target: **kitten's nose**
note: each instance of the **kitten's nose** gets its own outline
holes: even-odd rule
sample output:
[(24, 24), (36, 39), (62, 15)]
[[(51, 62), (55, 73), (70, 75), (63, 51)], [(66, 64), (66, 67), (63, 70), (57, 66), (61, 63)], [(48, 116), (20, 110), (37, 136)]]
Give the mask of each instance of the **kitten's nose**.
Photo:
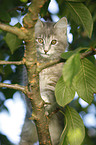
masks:
[(48, 50), (44, 50), (45, 54), (49, 51)]

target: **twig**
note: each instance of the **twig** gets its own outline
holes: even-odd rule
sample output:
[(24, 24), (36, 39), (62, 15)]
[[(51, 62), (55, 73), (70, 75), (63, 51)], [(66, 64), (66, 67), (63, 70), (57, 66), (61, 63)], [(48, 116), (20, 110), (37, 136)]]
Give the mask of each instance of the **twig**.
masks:
[(80, 58), (83, 59), (83, 58), (88, 56), (95, 55), (96, 53), (96, 48), (91, 47), (90, 50), (83, 53), (81, 53)]
[[(24, 11), (24, 7), (21, 7), (18, 6), (14, 8), (8, 10), (7, 12), (10, 12), (18, 10), (22, 12)], [(21, 5), (23, 6), (23, 4)]]
[(82, 59), (86, 57), (91, 55), (95, 55), (96, 54), (96, 50), (94, 49), (95, 50), (86, 51), (88, 52), (81, 53), (80, 58)]
[(44, 69), (48, 67), (52, 66), (58, 63), (60, 63), (60, 60), (53, 60), (49, 62), (44, 64), (37, 63), (37, 71), (39, 72)]
[(27, 91), (25, 86), (23, 86), (16, 84), (10, 84), (4, 83), (0, 83), (0, 87), (6, 87), (12, 89), (18, 90), (23, 92), (23, 93), (27, 94)]
[(24, 64), (24, 63), (23, 59), (22, 61), (0, 61), (0, 65), (6, 65), (4, 64), (13, 65), (11, 64), (16, 65), (20, 65)]
[(18, 36), (19, 39), (22, 39), (27, 40), (28, 38), (27, 32), (26, 34), (25, 32), (27, 31), (22, 31), (24, 30), (16, 27), (15, 27), (4, 24), (0, 22), (0, 29), (4, 30), (5, 31), (9, 32)]
[[(37, 71), (39, 72), (44, 69), (46, 68), (54, 65), (60, 63), (60, 60), (53, 60), (49, 62), (44, 64), (43, 62), (43, 64), (37, 63)], [(95, 55), (96, 53), (96, 49), (91, 48), (93, 49), (91, 50), (80, 54), (80, 58), (82, 59), (91, 55)]]
[(48, 117), (51, 118), (52, 116), (60, 111), (60, 108), (58, 106), (55, 110), (50, 113)]

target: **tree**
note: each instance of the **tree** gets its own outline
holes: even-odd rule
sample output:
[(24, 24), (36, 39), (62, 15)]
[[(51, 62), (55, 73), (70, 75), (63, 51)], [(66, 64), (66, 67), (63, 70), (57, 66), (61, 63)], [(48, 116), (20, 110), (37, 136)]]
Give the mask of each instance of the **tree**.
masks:
[[(2, 8), (0, 10), (0, 30), (1, 28), (0, 35), (1, 40), (0, 47), (0, 66), (1, 64), (0, 73), (3, 82), (6, 78), (12, 81), (12, 84), (0, 83), (1, 90), (4, 94), (7, 99), (14, 94), (16, 90), (22, 91), (24, 93), (30, 98), (33, 108), (32, 119), (35, 120), (37, 130), (38, 130), (39, 143), (43, 145), (44, 144), (51, 144), (51, 141), (48, 126), (48, 118), (45, 114), (44, 103), (40, 96), (39, 87), (39, 80), (38, 75), (41, 70), (50, 66), (54, 64), (58, 63), (58, 61), (49, 62), (49, 63), (41, 65), (37, 62), (35, 46), (35, 42), (34, 27), (38, 18), (38, 13), (46, 20), (47, 18), (51, 19), (51, 13), (47, 10), (50, 0), (43, 0), (39, 1), (33, 0), (31, 5), (28, 8), (26, 1), (22, 0), (15, 1), (11, 0), (6, 1), (2, 0), (1, 3)], [(96, 54), (96, 48), (95, 50), (96, 44), (95, 40), (96, 38), (96, 30), (95, 26), (96, 22), (96, 2), (93, 0), (86, 1), (84, 0), (57, 0), (59, 7), (59, 12), (57, 15), (60, 17), (66, 16), (71, 27), (71, 32), (73, 35), (73, 42), (69, 46), (69, 51), (62, 54), (61, 57), (65, 62), (63, 69), (63, 74), (57, 83), (55, 91), (55, 94), (57, 102), (61, 107), (65, 108), (64, 119), (65, 117), (65, 126), (61, 136), (60, 141), (61, 145), (65, 144), (76, 145), (84, 144), (91, 140), (88, 135), (83, 142), (85, 134), (84, 124), (82, 120), (77, 112), (83, 111), (83, 108), (79, 105), (78, 100), (71, 102), (74, 98), (75, 92), (77, 92), (79, 97), (80, 97), (88, 103), (91, 104), (92, 100), (95, 106), (96, 102), (93, 99), (93, 97), (96, 92), (96, 71), (94, 54)], [(29, 86), (24, 86), (20, 85), (14, 78), (16, 78), (17, 72), (13, 72), (10, 66), (12, 64), (16, 65), (18, 70), (22, 64), (26, 66), (28, 74), (28, 80)], [(16, 16), (20, 15), (19, 14), (18, 10), (22, 11), (21, 15), (25, 15), (23, 21), (23, 28), (19, 23), (14, 26), (10, 26), (11, 17)], [(10, 60), (5, 61), (7, 55)], [(27, 47), (24, 51), (24, 44)], [(22, 54), (21, 56), (15, 53)], [(95, 145), (95, 138), (93, 143)], [(3, 105), (4, 102), (1, 100)], [(1, 109), (5, 108), (3, 106)], [(87, 109), (85, 111), (87, 114)], [(6, 87), (6, 89), (3, 88)], [(86, 130), (87, 133), (87, 127)]]

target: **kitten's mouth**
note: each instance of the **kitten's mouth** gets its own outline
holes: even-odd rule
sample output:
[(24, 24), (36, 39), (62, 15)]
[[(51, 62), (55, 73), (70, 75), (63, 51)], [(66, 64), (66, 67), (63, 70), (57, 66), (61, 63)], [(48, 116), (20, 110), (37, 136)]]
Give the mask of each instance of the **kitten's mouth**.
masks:
[(50, 54), (46, 53), (41, 53), (41, 56), (46, 57), (50, 57)]

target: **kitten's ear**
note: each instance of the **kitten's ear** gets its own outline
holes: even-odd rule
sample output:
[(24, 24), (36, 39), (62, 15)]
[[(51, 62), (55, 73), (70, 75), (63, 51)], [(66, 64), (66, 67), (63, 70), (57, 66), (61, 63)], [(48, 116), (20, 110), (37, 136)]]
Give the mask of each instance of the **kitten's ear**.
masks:
[(35, 26), (35, 27), (40, 28), (44, 27), (43, 26), (43, 23), (39, 18)]
[(40, 32), (42, 29), (44, 24), (43, 23), (39, 18), (37, 22), (35, 25), (35, 34), (36, 38), (37, 36)]
[(64, 17), (62, 18), (56, 23), (55, 22), (54, 28), (60, 28), (58, 29), (63, 28), (67, 28), (67, 19)]

